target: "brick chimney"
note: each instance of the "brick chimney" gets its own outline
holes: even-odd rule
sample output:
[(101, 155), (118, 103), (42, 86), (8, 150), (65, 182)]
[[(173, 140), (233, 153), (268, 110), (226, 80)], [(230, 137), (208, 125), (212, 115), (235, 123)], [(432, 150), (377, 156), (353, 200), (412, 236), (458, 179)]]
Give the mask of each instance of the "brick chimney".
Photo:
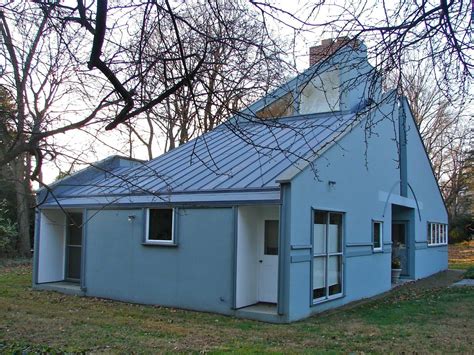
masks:
[(358, 49), (360, 45), (360, 41), (356, 39), (352, 39), (348, 37), (338, 37), (336, 40), (332, 39), (325, 39), (321, 41), (321, 45), (312, 47), (311, 46), (309, 52), (309, 56), (310, 66), (311, 66), (330, 56), (336, 52), (340, 48), (346, 45), (350, 45), (354, 49)]

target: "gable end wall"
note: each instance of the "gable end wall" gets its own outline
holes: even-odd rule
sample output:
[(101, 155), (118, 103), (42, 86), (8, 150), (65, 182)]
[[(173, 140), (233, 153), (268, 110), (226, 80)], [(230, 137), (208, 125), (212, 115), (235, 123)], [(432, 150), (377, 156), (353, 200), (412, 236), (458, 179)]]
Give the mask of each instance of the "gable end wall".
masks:
[[(291, 245), (310, 245), (312, 230), (312, 208), (345, 212), (344, 225), (344, 294), (342, 298), (311, 306), (311, 250), (291, 250), (292, 256), (306, 255), (306, 262), (290, 263), (290, 320), (297, 320), (318, 312), (363, 298), (374, 296), (391, 288), (391, 203), (386, 204), (386, 197), (391, 190), (394, 198), (399, 196), (400, 171), (398, 167), (398, 151), (394, 135), (398, 133), (398, 112), (395, 101), (381, 105), (371, 119), (373, 124), (371, 137), (366, 137), (365, 128), (367, 121), (363, 121), (314, 162), (315, 173), (310, 166), (291, 180)], [(431, 170), (416, 138), (413, 128), (408, 134), (408, 176), (419, 202), (423, 206), (421, 211), (422, 219), (414, 221), (415, 241), (426, 240), (426, 222), (435, 218), (445, 221), (444, 209), (436, 187), (432, 182)], [(447, 255), (432, 248), (427, 248), (425, 243), (425, 251), (416, 249), (415, 256), (416, 260), (413, 273), (417, 279), (447, 268)], [(383, 253), (374, 253), (372, 249), (372, 220), (383, 221)], [(335, 181), (335, 187), (330, 189), (328, 181)], [(413, 242), (412, 249), (419, 248), (421, 244)], [(413, 194), (409, 194), (409, 199), (414, 206)]]

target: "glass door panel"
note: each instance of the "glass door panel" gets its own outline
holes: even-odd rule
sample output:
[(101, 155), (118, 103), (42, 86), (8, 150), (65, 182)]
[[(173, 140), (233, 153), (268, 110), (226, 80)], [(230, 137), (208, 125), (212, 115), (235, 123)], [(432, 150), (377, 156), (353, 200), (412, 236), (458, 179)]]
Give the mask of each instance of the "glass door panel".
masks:
[(343, 238), (343, 214), (335, 212), (315, 211), (314, 215), (313, 236), (313, 268), (312, 272), (313, 276), (313, 299), (318, 301), (326, 299), (330, 296), (337, 295), (342, 293), (342, 272)]
[(70, 213), (69, 215), (66, 234), (66, 279), (70, 281), (79, 281), (81, 277), (82, 241), (82, 213)]

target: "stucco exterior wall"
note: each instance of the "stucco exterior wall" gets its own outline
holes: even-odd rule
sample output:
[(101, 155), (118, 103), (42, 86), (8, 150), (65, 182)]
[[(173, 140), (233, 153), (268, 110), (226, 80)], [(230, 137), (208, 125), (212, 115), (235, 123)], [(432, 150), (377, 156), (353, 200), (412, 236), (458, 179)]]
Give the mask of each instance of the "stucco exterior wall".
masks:
[[(312, 209), (344, 212), (344, 232), (343, 297), (315, 305), (311, 304), (311, 250), (306, 250), (305, 254), (309, 256), (305, 262), (293, 262), (290, 266), (289, 314), (291, 320), (301, 319), (313, 313), (338, 306), (355, 300), (372, 296), (389, 290), (391, 286), (391, 239), (392, 203), (398, 202), (416, 210), (413, 193), (406, 198), (400, 197), (400, 171), (398, 167), (398, 148), (394, 139), (398, 129), (398, 113), (391, 102), (380, 107), (376, 116), (370, 118), (370, 134), (367, 128), (367, 120), (363, 122), (331, 148), (311, 166), (307, 168), (291, 181), (291, 216), (290, 239), (291, 247), (299, 245), (311, 245)], [(412, 127), (408, 139), (408, 176), (419, 203), (423, 206), (420, 222), (417, 211), (415, 221), (411, 227), (415, 236), (411, 247), (416, 259), (413, 265), (413, 277), (423, 277), (446, 268), (448, 258), (439, 251), (444, 248), (415, 249), (416, 241), (426, 240), (426, 222), (434, 218), (445, 222), (442, 202), (440, 197), (420, 142), (412, 133), (416, 133)], [(372, 246), (372, 220), (383, 221), (383, 252), (374, 252)], [(291, 255), (301, 254), (301, 250), (292, 250)]]
[[(407, 124), (407, 164), (408, 182), (420, 203), (421, 222), (417, 214), (415, 229), (415, 256), (414, 275), (416, 279), (425, 277), (448, 268), (448, 246), (428, 246), (427, 240), (428, 234), (428, 222), (443, 223), (448, 223), (448, 218), (446, 210), (428, 159), (416, 128), (415, 123), (408, 106), (406, 102), (404, 102)], [(413, 196), (412, 191), (408, 192)]]
[[(140, 303), (160, 305), (223, 313), (231, 313), (233, 289), (232, 283), (234, 246), (233, 233), (233, 208), (188, 208), (176, 210), (175, 218), (177, 237), (177, 247), (143, 245), (144, 221), (143, 209), (125, 210), (88, 210), (89, 221), (86, 228), (85, 284), (87, 295)], [(131, 223), (127, 216), (136, 216)]]

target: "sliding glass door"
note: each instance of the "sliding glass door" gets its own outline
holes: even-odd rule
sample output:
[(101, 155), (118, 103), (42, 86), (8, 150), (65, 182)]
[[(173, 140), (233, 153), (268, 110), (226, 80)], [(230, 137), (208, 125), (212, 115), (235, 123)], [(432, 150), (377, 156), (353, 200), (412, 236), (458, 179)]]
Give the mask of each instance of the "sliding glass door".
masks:
[(343, 214), (335, 212), (321, 211), (314, 211), (313, 238), (312, 282), (312, 297), (314, 302), (317, 302), (342, 295), (342, 286), (343, 238)]
[(70, 213), (67, 220), (66, 241), (66, 266), (65, 275), (66, 280), (74, 282), (79, 282), (81, 277), (82, 233), (82, 213)]

